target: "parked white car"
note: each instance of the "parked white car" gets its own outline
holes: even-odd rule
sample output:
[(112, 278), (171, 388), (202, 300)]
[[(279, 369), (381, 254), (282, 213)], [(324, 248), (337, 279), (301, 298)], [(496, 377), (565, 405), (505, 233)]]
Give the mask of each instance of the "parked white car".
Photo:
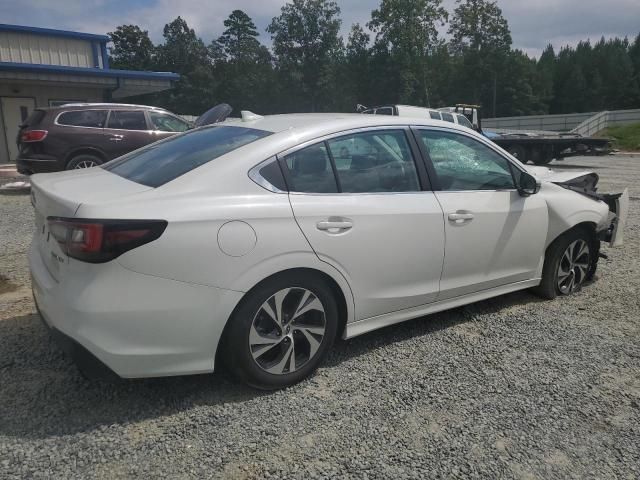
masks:
[(532, 288), (547, 298), (574, 293), (594, 275), (601, 240), (620, 244), (628, 200), (624, 194), (602, 195), (595, 192), (596, 175), (588, 172), (555, 174), (546, 168), (527, 168), (487, 139), (465, 127), (426, 119), (354, 114), (305, 114), (262, 117), (243, 111), (243, 119), (196, 129), (161, 141), (92, 169), (31, 176), (36, 228), (29, 256), (35, 300), (44, 320), (69, 345), (84, 371), (92, 370), (94, 357), (122, 378), (207, 373), (222, 360), (247, 384), (266, 389), (288, 386), (313, 373), (336, 337), (350, 338), (384, 326), (521, 289)]

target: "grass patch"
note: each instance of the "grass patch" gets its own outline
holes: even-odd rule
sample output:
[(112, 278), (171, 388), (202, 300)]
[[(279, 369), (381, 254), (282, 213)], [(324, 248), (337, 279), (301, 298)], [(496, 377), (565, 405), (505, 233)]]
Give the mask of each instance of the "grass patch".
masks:
[(610, 137), (614, 148), (622, 150), (636, 151), (640, 151), (640, 123), (610, 127), (602, 131), (599, 136)]

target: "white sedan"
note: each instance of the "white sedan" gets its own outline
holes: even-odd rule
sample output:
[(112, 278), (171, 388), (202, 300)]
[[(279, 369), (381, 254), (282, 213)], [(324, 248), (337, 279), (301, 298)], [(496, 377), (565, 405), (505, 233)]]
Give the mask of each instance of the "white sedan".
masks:
[(96, 168), (32, 176), (32, 200), (36, 213), (36, 228), (29, 256), (35, 301), (45, 322), (67, 345), (85, 373), (107, 368), (123, 378), (209, 373), (222, 361), (245, 383), (267, 389), (288, 386), (312, 374), (337, 336), (350, 338), (381, 327), (521, 289), (533, 288), (546, 299), (573, 293), (594, 276), (601, 240), (620, 245), (628, 200), (625, 194), (596, 194), (597, 175), (588, 172), (555, 174), (546, 168), (525, 166), (482, 136), (466, 128), (437, 120), (351, 114), (300, 114), (263, 117), (243, 111), (243, 119), (199, 128), (143, 148)]

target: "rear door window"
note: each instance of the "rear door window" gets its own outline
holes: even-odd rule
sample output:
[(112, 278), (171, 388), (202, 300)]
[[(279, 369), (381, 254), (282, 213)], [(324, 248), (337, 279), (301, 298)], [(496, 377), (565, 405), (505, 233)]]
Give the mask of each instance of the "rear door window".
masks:
[(328, 152), (324, 143), (320, 143), (305, 148), (288, 155), (284, 159), (288, 174), (289, 189), (294, 192), (315, 193), (337, 193), (338, 189), (331, 162)]
[(247, 144), (267, 136), (273, 132), (249, 128), (225, 126), (204, 127), (171, 137), (166, 140), (152, 144), (123, 156), (106, 164), (102, 168), (129, 180), (152, 187), (158, 187), (196, 168)]
[(133, 111), (113, 110), (110, 114), (107, 128), (111, 129), (132, 130), (148, 130), (145, 117), (143, 111)]
[(433, 119), (440, 120), (442, 119), (440, 113), (438, 112), (431, 111), (430, 114), (430, 118)]
[(350, 193), (407, 192), (420, 190), (418, 175), (412, 154), (404, 130), (375, 130), (368, 132), (357, 133), (327, 141), (331, 154), (334, 159), (341, 192)]
[(85, 127), (100, 128), (104, 127), (107, 115), (107, 110), (80, 110), (78, 111), (70, 111), (62, 113), (58, 116), (56, 123), (60, 125)]

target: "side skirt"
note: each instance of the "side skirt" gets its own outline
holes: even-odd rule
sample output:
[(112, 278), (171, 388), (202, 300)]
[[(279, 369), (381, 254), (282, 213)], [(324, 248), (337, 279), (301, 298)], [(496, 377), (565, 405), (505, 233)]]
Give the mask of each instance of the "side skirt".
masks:
[(347, 324), (343, 338), (347, 339), (387, 326), (399, 323), (408, 320), (450, 309), (475, 302), (540, 285), (541, 278), (536, 278), (530, 280), (522, 281), (461, 296), (412, 308), (372, 317)]

